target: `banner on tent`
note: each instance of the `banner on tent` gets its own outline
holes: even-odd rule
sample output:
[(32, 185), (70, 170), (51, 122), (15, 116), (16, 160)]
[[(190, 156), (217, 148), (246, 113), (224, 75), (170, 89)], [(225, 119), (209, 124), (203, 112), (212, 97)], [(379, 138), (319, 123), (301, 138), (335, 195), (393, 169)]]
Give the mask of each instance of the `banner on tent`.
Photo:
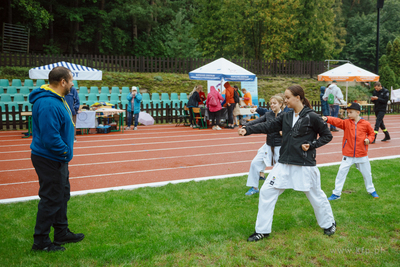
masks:
[(258, 106), (258, 82), (257, 77), (253, 80), (255, 81), (249, 81), (241, 82), (241, 89), (246, 89), (247, 91), (251, 93), (252, 99), (252, 104)]
[(393, 102), (400, 102), (400, 89), (395, 89), (394, 91), (392, 86), (391, 91), (391, 99), (389, 99)]
[(221, 94), (222, 94), (225, 88), (223, 89), (222, 90), (222, 86), (225, 82), (226, 81), (222, 80), (222, 84), (221, 85), (221, 80), (218, 81), (214, 80), (208, 80), (207, 83), (207, 90), (209, 91), (207, 91), (209, 94), (211, 86), (214, 86), (217, 91)]

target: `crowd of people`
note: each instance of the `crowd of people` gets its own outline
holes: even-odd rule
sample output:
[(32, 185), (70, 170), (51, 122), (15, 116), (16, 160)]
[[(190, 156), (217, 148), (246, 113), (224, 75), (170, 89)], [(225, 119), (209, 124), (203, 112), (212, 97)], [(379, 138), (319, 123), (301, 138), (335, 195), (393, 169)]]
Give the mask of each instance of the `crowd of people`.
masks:
[[(246, 185), (251, 188), (244, 195), (253, 195), (259, 192), (259, 204), (255, 232), (248, 238), (249, 242), (259, 241), (271, 234), (275, 205), (280, 195), (287, 189), (304, 192), (313, 207), (317, 222), (326, 235), (333, 235), (336, 231), (337, 224), (329, 201), (339, 200), (350, 167), (355, 164), (363, 176), (367, 192), (374, 198), (379, 198), (372, 181), (371, 168), (368, 157), (368, 145), (375, 142), (377, 131), (381, 128), (385, 134), (384, 142), (391, 139), (383, 122), (388, 95), (387, 90), (383, 88), (380, 83), (376, 83), (374, 94), (371, 99), (375, 104), (375, 111), (377, 118), (375, 129), (360, 116), (361, 106), (357, 103), (347, 104), (348, 119), (337, 119), (337, 104), (343, 97), (335, 82), (325, 90), (321, 88), (321, 99), (328, 102), (331, 117), (328, 113), (328, 106), (323, 107), (323, 117), (314, 112), (300, 85), (293, 85), (286, 89), (285, 93), (272, 96), (269, 101), (271, 110), (259, 108), (252, 111), (260, 114), (259, 118), (249, 122), (238, 130), (240, 137), (255, 134), (267, 134), (266, 141), (252, 160)], [(63, 67), (56, 67), (49, 73), (49, 83), (33, 90), (29, 97), (29, 101), (34, 104), (32, 112), (33, 136), (31, 146), (31, 160), (39, 179), (39, 200), (32, 251), (62, 251), (66, 249), (60, 245), (82, 241), (85, 236), (81, 233), (74, 234), (68, 227), (67, 204), (70, 197), (70, 189), (68, 163), (73, 157), (74, 136), (75, 126), (73, 117), (79, 102), (74, 102), (73, 79), (71, 71)], [(191, 93), (187, 106), (193, 116), (193, 108), (206, 104), (209, 110), (209, 115), (214, 129), (218, 130), (219, 112), (225, 104), (228, 111), (228, 128), (234, 128), (234, 110), (239, 98), (238, 88), (231, 87), (229, 83), (224, 83), (226, 99), (212, 86), (206, 98), (202, 86), (196, 86)], [(336, 127), (344, 130), (342, 145), (343, 158), (337, 175), (332, 195), (328, 198), (321, 188), (320, 172), (316, 164), (316, 152), (318, 148), (329, 143), (333, 137), (331, 132), (336, 131)], [(132, 92), (128, 96), (128, 128), (135, 117), (135, 130), (142, 97), (136, 88), (132, 88)], [(251, 95), (242, 89), (242, 97), (244, 101), (251, 101)], [(265, 178), (264, 171), (267, 166), (274, 166), (269, 175)], [(49, 237), (51, 227), (54, 227), (54, 242)], [(263, 186), (259, 189), (259, 180), (265, 180)], [(195, 117), (191, 116), (191, 125), (195, 124)]]

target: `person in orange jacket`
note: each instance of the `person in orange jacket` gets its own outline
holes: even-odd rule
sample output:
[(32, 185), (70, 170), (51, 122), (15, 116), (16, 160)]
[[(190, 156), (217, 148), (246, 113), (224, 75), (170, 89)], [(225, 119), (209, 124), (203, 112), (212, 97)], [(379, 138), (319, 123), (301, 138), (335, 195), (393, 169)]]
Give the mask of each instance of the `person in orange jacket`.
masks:
[(228, 83), (230, 82), (226, 82), (224, 85), (225, 89), (226, 88), (225, 92), (226, 104), (228, 116), (228, 120), (227, 127), (225, 128), (234, 129), (233, 116), (233, 110), (235, 107), (234, 92), (234, 88)]
[(338, 127), (344, 130), (344, 134), (342, 144), (342, 151), (343, 157), (335, 182), (335, 188), (332, 195), (327, 200), (335, 200), (340, 199), (341, 193), (349, 170), (352, 165), (356, 164), (357, 169), (362, 173), (367, 192), (375, 198), (379, 197), (376, 192), (372, 181), (371, 166), (368, 157), (368, 145), (374, 140), (375, 136), (374, 130), (369, 122), (360, 117), (360, 105), (357, 103), (349, 103), (347, 109), (349, 119), (344, 120), (334, 117), (322, 117), (323, 120), (334, 126)]

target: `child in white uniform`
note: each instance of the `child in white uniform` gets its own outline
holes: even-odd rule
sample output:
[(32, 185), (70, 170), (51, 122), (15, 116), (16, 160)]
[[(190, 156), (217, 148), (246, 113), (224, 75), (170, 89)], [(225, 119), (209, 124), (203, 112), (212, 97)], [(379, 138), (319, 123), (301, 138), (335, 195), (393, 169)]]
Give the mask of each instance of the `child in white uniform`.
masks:
[[(282, 138), (280, 132), (268, 134), (266, 142), (258, 151), (257, 155), (252, 160), (246, 186), (252, 187), (244, 195), (252, 195), (258, 193), (259, 180), (265, 180), (264, 175), (264, 171), (267, 166), (274, 166), (277, 161), (278, 163), (279, 155), (279, 151), (281, 147)], [(272, 112), (268, 112), (259, 118), (248, 123), (244, 127), (250, 126), (265, 122), (273, 119), (280, 115), (284, 107), (284, 102), (283, 97), (279, 95), (275, 95), (270, 98), (270, 105)]]
[(239, 129), (239, 135), (248, 135), (256, 133), (264, 133), (268, 134), (274, 132), (282, 131), (283, 137), (279, 160), (270, 173), (260, 191), (259, 204), (259, 209), (256, 223), (255, 232), (248, 239), (249, 242), (259, 241), (271, 233), (272, 224), (275, 205), (279, 196), (286, 189), (293, 189), (297, 191), (303, 191), (306, 195), (313, 207), (319, 226), (324, 229), (324, 234), (329, 235), (333, 235), (336, 230), (336, 225), (330, 204), (325, 194), (321, 189), (320, 174), (315, 161), (316, 153), (315, 149), (328, 143), (332, 140), (332, 135), (320, 116), (313, 111), (309, 102), (304, 96), (304, 90), (298, 85), (292, 85), (285, 92), (285, 100), (288, 107), (295, 109), (282, 115), (271, 121)]

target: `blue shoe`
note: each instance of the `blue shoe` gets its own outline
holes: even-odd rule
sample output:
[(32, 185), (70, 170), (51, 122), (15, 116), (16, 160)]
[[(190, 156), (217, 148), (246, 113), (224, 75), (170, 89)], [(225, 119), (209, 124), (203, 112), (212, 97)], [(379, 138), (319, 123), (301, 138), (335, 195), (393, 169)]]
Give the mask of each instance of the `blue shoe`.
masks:
[(341, 197), (334, 194), (332, 194), (328, 199), (329, 201), (341, 199), (339, 198)]
[(259, 193), (259, 190), (254, 188), (255, 187), (251, 187), (248, 192), (247, 192), (244, 194), (249, 196), (254, 194)]
[(377, 195), (376, 191), (375, 191), (371, 193), (371, 196), (375, 198), (379, 198), (378, 193)]
[(259, 176), (259, 180), (266, 180), (266, 178), (261, 176)]

